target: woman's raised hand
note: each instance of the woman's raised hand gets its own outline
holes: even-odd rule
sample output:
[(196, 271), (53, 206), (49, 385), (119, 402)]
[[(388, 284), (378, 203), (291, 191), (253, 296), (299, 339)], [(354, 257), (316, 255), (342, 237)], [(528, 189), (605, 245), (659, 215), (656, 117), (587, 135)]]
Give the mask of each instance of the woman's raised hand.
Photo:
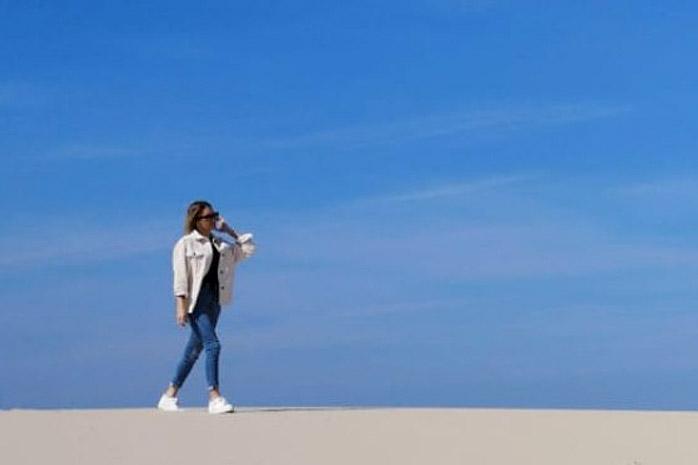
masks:
[(238, 236), (236, 232), (230, 227), (222, 216), (219, 216), (216, 222), (216, 229), (217, 229), (224, 232), (228, 234), (234, 238), (237, 239)]

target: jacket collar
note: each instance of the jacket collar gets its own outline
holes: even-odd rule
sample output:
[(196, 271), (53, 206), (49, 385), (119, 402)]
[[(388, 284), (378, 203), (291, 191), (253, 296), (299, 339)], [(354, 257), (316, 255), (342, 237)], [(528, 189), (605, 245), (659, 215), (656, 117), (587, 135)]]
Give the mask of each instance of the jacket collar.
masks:
[(210, 239), (207, 237), (202, 235), (198, 230), (194, 229), (190, 234), (189, 232), (189, 237), (199, 241), (207, 241)]
[[(208, 242), (210, 239), (207, 237), (202, 235), (198, 230), (195, 229), (187, 235), (193, 239), (202, 242)], [(212, 234), (212, 240), (219, 250), (224, 242), (224, 241), (217, 237)]]

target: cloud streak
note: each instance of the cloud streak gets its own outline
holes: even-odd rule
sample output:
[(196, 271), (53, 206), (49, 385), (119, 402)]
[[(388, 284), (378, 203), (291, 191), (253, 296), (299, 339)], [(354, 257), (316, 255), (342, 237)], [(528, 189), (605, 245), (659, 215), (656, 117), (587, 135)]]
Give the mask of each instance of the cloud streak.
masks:
[(678, 177), (674, 178), (668, 178), (635, 183), (623, 186), (613, 189), (613, 192), (624, 197), (635, 198), (646, 198), (671, 197), (672, 199), (689, 197), (694, 198), (698, 197), (698, 179), (687, 177)]
[(537, 178), (533, 175), (512, 175), (508, 176), (496, 176), (465, 182), (444, 183), (425, 188), (412, 191), (393, 194), (389, 194), (362, 199), (356, 202), (361, 204), (374, 203), (400, 203), (425, 200), (436, 200), (440, 198), (455, 197), (471, 194), (480, 193), (509, 187)]
[(166, 222), (147, 223), (131, 222), (118, 225), (91, 226), (78, 221), (71, 222), (55, 221), (50, 224), (44, 223), (41, 228), (28, 228), (22, 231), (4, 231), (0, 239), (0, 267), (13, 270), (29, 267), (66, 264), (80, 264), (127, 258), (145, 253), (160, 251), (164, 252), (171, 248), (174, 242), (172, 223)]
[(45, 159), (60, 159), (89, 160), (118, 159), (135, 158), (148, 154), (141, 149), (130, 149), (118, 147), (87, 145), (72, 145), (53, 150), (47, 153)]
[[(527, 278), (647, 269), (660, 269), (698, 266), (698, 249), (667, 245), (665, 237), (628, 237), (585, 212), (559, 206), (560, 190), (544, 191), (544, 196), (531, 194), (532, 185), (539, 189), (546, 179), (528, 175), (491, 176), (459, 183), (449, 182), (424, 189), (360, 199), (327, 212), (323, 211), (295, 220), (293, 229), (278, 231), (279, 236), (292, 243), (311, 243), (309, 248), (278, 248), (271, 243), (268, 251), (279, 259), (321, 264), (323, 268), (362, 270), (378, 278), (392, 274), (412, 279), (457, 280)], [(585, 191), (585, 186), (564, 186), (564, 195), (598, 196), (594, 202), (604, 202), (606, 193)]]
[(285, 148), (315, 146), (334, 146), (346, 148), (357, 148), (370, 145), (393, 144), (425, 139), (451, 137), (488, 131), (513, 130), (528, 127), (539, 127), (570, 124), (613, 117), (629, 111), (629, 106), (587, 103), (577, 104), (538, 106), (526, 106), (464, 111), (448, 114), (434, 114), (413, 118), (316, 132), (298, 136), (273, 140), (266, 143), (269, 148)]

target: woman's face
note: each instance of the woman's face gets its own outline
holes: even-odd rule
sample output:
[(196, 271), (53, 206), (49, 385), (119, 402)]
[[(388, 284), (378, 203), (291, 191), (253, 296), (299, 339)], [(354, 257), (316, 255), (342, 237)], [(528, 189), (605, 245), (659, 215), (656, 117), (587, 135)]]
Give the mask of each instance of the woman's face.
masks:
[(208, 207), (205, 207), (202, 211), (198, 216), (197, 220), (196, 225), (197, 230), (203, 235), (208, 236), (214, 228), (215, 223), (217, 215), (218, 214)]

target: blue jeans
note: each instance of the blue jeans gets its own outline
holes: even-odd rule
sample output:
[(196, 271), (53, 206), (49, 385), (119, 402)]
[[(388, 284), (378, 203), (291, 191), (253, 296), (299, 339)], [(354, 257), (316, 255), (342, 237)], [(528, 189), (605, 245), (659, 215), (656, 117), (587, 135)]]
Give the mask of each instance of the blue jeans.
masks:
[(202, 286), (193, 313), (189, 314), (189, 322), (191, 329), (190, 336), (181, 359), (177, 366), (171, 385), (179, 389), (186, 379), (203, 349), (206, 353), (206, 359), (205, 372), (209, 390), (218, 389), (219, 383), (218, 372), (220, 348), (220, 343), (215, 331), (221, 308), (215, 291), (206, 286)]

